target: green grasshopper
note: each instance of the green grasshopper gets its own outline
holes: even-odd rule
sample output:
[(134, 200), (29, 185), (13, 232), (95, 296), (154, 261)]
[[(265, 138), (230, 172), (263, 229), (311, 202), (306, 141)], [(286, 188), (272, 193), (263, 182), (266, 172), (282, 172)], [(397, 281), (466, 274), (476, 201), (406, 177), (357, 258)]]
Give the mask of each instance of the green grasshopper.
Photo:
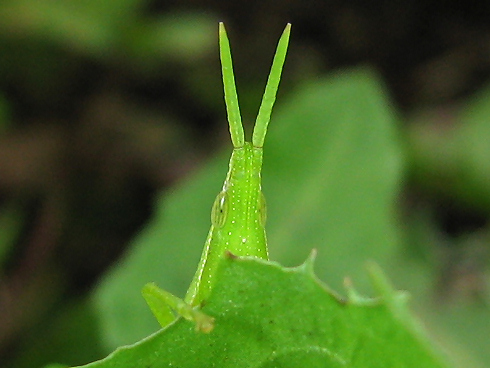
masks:
[(229, 166), (229, 170), (222, 189), (216, 198), (211, 211), (211, 226), (196, 273), (183, 300), (159, 288), (153, 283), (146, 284), (142, 291), (144, 297), (160, 324), (164, 327), (176, 319), (173, 310), (183, 317), (196, 323), (196, 329), (206, 332), (212, 331), (214, 320), (200, 311), (199, 307), (206, 301), (216, 281), (216, 271), (225, 254), (229, 252), (237, 256), (251, 256), (268, 260), (268, 254), (265, 228), (266, 214), (266, 205), (264, 196), (261, 190), (261, 173), (264, 141), (277, 92), (288, 46), (291, 24), (287, 25), (279, 41), (255, 125), (251, 142), (245, 141), (235, 84), (230, 47), (224, 24), (219, 23), (219, 41), (225, 99), (231, 138), (234, 147)]

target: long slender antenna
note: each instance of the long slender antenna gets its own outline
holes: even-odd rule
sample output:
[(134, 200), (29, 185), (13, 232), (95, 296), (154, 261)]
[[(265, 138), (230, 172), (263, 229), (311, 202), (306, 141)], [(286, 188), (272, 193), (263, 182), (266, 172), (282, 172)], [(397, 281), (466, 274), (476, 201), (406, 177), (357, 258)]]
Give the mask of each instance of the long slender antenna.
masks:
[(231, 138), (234, 147), (237, 148), (243, 147), (245, 142), (243, 125), (242, 124), (239, 106), (235, 82), (229, 41), (225, 29), (224, 25), (221, 21), (219, 24), (219, 36), (220, 56), (222, 67), (222, 73), (224, 89), (225, 101), (227, 112)]
[(263, 147), (266, 134), (276, 96), (287, 51), (291, 27), (291, 23), (288, 23), (285, 28), (278, 44), (262, 100), (257, 117), (253, 133), (252, 142), (254, 147)]

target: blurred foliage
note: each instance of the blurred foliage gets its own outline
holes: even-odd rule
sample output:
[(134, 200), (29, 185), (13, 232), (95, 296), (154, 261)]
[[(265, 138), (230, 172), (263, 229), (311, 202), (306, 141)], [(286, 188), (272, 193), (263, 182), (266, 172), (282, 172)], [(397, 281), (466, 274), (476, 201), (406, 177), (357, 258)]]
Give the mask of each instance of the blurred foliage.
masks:
[[(288, 265), (298, 265), (312, 247), (321, 248), (317, 270), (323, 280), (338, 290), (343, 277), (350, 276), (363, 291), (367, 289), (360, 265), (370, 257), (380, 262), (398, 287), (411, 291), (414, 306), (432, 333), (463, 367), (490, 366), (490, 354), (486, 337), (490, 334), (488, 265), (490, 258), (488, 215), (490, 211), (489, 125), (490, 108), (488, 48), (490, 13), (485, 4), (408, 2), (404, 3), (311, 2), (259, 3), (214, 1), (209, 3), (120, 0), (103, 1), (9, 0), (0, 2), (0, 361), (11, 367), (27, 367), (49, 361), (86, 362), (101, 357), (120, 343), (134, 341), (157, 328), (138, 294), (141, 285), (152, 280), (181, 295), (191, 278), (209, 223), (209, 208), (223, 179), (229, 151), (186, 180), (175, 182), (201, 162), (222, 141), (228, 142), (217, 51), (217, 21), (226, 20), (232, 40), (238, 89), (245, 122), (255, 116), (277, 36), (287, 21), (293, 24), (291, 47), (265, 153), (264, 186), (269, 206), (269, 236), (272, 258)], [(152, 232), (155, 245), (162, 244), (170, 231), (183, 237), (163, 249), (155, 246), (134, 279), (111, 290), (132, 296), (124, 302), (108, 291), (111, 279), (130, 277), (129, 262)], [(92, 286), (129, 244), (127, 254), (92, 293)], [(346, 71), (348, 66), (362, 64), (374, 65), (378, 73)], [(175, 225), (184, 219), (192, 224), (184, 231)], [(113, 305), (122, 309), (111, 319)], [(141, 313), (130, 309), (141, 302)], [(198, 197), (183, 197), (186, 190)]]
[(87, 1), (82, 0), (66, 2), (51, 0), (41, 1), (27, 0), (23, 1), (4, 1), (0, 10), (0, 30), (4, 36), (4, 40), (25, 41), (26, 38), (48, 44), (53, 44), (105, 62), (113, 62), (117, 60), (130, 63), (135, 57), (135, 66), (144, 66), (148, 63), (161, 62), (167, 58), (176, 58), (180, 60), (198, 56), (207, 50), (214, 40), (212, 36), (211, 19), (203, 15), (187, 13), (155, 17), (144, 13), (146, 1), (137, 0)]
[(0, 233), (0, 266), (4, 266), (6, 262), (6, 256), (11, 250), (14, 244), (16, 239), (19, 235), (20, 228), (22, 223), (22, 214), (21, 210), (18, 206), (12, 205), (4, 205), (0, 214), (0, 229), (3, 229)]
[(490, 145), (488, 139), (490, 135), (490, 126), (489, 122), (490, 110), (490, 85), (487, 85), (471, 98), (471, 100), (452, 115), (454, 122), (447, 123), (439, 129), (431, 129), (431, 124), (446, 122), (445, 110), (426, 112), (420, 112), (413, 118), (413, 122), (408, 129), (410, 136), (412, 160), (414, 167), (412, 172), (416, 179), (421, 185), (442, 195), (455, 196), (463, 205), (473, 207), (488, 214), (490, 207), (490, 192), (488, 186), (490, 182), (490, 161), (486, 158), (490, 157)]

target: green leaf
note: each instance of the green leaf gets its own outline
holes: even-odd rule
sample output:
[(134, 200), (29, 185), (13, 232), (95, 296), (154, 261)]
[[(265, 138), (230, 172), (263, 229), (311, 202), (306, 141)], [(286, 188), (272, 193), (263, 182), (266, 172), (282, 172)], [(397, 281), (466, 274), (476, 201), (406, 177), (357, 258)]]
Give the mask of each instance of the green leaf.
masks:
[(362, 292), (369, 292), (368, 283), (362, 270), (366, 260), (375, 260), (385, 268), (391, 263), (399, 245), (399, 233), (395, 205), (399, 194), (403, 165), (403, 152), (398, 138), (397, 123), (382, 85), (373, 72), (367, 69), (359, 69), (304, 84), (274, 115), (264, 153), (263, 186), (268, 205), (269, 220), (267, 228), (271, 258), (287, 265), (297, 264), (306, 257), (311, 248), (318, 248), (318, 276), (335, 289), (341, 288), (345, 276), (351, 277)]
[(406, 312), (405, 297), (387, 286), (383, 276), (377, 271), (373, 271), (373, 278), (382, 296), (379, 300), (368, 300), (361, 302), (341, 301), (316, 279), (312, 271), (313, 263), (311, 259), (301, 266), (293, 269), (284, 268), (275, 263), (243, 258), (229, 258), (223, 263), (217, 276), (218, 283), (203, 311), (216, 319), (215, 328), (210, 334), (196, 333), (193, 323), (180, 319), (169, 327), (135, 345), (119, 349), (104, 360), (85, 366), (90, 368), (129, 367), (224, 367), (364, 367), (446, 367), (438, 355), (425, 345), (425, 337), (414, 327), (414, 322)]

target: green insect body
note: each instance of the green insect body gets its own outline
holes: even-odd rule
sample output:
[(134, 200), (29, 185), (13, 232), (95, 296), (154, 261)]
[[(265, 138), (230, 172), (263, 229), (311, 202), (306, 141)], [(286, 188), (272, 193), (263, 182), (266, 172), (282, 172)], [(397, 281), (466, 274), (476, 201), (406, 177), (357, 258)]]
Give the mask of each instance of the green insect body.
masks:
[(227, 252), (240, 256), (252, 256), (268, 260), (265, 226), (266, 218), (266, 208), (265, 199), (261, 189), (261, 173), (264, 141), (279, 83), (289, 41), (290, 24), (287, 25), (279, 41), (271, 70), (255, 125), (251, 143), (245, 141), (235, 84), (229, 43), (223, 23), (219, 24), (220, 54), (226, 105), (231, 137), (234, 148), (230, 161), (228, 173), (222, 189), (216, 198), (211, 211), (211, 226), (198, 267), (184, 300), (178, 298), (152, 284), (147, 284), (143, 290), (143, 295), (161, 325), (165, 326), (174, 319), (172, 309), (185, 318), (195, 321), (197, 329), (208, 332), (212, 329), (213, 320), (199, 311), (198, 307), (208, 298), (215, 282), (215, 274), (220, 262)]
[(184, 300), (192, 305), (198, 305), (208, 296), (214, 282), (214, 273), (220, 261), (227, 251), (240, 256), (254, 256), (264, 259), (268, 258), (265, 229), (266, 211), (265, 199), (261, 190), (260, 170), (262, 165), (262, 148), (254, 147), (247, 141), (243, 147), (235, 147), (230, 161), (229, 171), (222, 190), (217, 196), (213, 205), (211, 216), (212, 225), (207, 238), (199, 266)]

